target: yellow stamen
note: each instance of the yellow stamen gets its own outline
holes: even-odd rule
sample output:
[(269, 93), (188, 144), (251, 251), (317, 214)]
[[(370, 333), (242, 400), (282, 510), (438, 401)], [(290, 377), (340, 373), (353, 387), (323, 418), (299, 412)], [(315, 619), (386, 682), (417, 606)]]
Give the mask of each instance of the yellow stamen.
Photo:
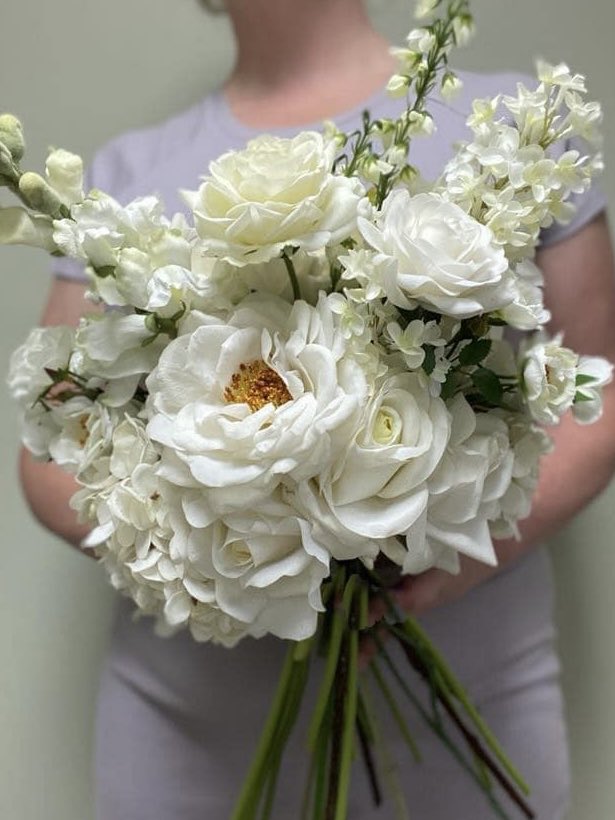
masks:
[(262, 360), (256, 360), (251, 362), (240, 364), (239, 370), (232, 375), (230, 383), (224, 390), (224, 398), (229, 403), (246, 403), (254, 413), (255, 412), (270, 403), (278, 407), (292, 400), (291, 396), (286, 385), (280, 376)]

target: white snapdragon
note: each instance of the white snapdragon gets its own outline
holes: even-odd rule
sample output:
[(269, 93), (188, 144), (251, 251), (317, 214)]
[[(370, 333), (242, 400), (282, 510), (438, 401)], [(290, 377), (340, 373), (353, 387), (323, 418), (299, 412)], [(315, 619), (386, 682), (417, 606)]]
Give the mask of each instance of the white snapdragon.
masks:
[(422, 20), (431, 15), (434, 10), (437, 6), (438, 0), (417, 0), (415, 8), (415, 18), (418, 20)]
[(402, 74), (396, 73), (391, 76), (387, 82), (386, 89), (389, 95), (394, 98), (402, 97), (407, 94), (411, 80), (409, 76)]
[(472, 17), (468, 14), (464, 14), (456, 17), (453, 21), (453, 27), (455, 38), (455, 42), (458, 47), (464, 47), (468, 45), (475, 33), (475, 25)]
[(572, 91), (584, 93), (586, 92), (585, 78), (579, 74), (572, 74), (568, 66), (564, 63), (554, 65), (539, 59), (536, 64), (538, 80), (548, 86), (556, 86), (567, 91)]
[(64, 205), (70, 207), (83, 200), (83, 161), (81, 157), (63, 149), (55, 149), (49, 152), (46, 162), (46, 174), (49, 183), (60, 197)]

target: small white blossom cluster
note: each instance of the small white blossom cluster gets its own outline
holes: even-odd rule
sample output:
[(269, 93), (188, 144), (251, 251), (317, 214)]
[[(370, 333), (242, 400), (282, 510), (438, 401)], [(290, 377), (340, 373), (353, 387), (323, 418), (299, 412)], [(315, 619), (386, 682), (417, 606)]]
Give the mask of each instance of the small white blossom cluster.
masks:
[[(501, 101), (513, 118), (508, 124), (496, 118), (498, 100), (476, 102), (470, 124), (475, 136), (450, 163), (437, 185), (416, 193), (403, 179), (409, 141), (431, 121), (421, 104), (407, 110), (397, 122), (369, 121), (356, 144), (333, 128), (288, 139), (264, 136), (216, 160), (197, 191), (185, 194), (194, 219), (165, 218), (160, 201), (150, 196), (122, 206), (102, 191), (82, 192), (80, 161), (63, 151), (51, 154), (42, 188), (21, 197), (24, 207), (0, 211), (2, 239), (41, 245), (40, 225), (52, 250), (87, 262), (93, 299), (110, 309), (83, 319), (78, 328), (35, 329), (10, 361), (9, 388), (23, 409), (24, 443), (39, 458), (52, 460), (75, 475), (80, 487), (71, 504), (94, 527), (87, 541), (108, 569), (112, 583), (169, 632), (186, 626), (195, 638), (232, 645), (245, 635), (302, 639), (314, 634), (323, 604), (322, 589), (337, 562), (393, 563), (401, 573), (417, 573), (435, 566), (456, 572), (460, 553), (495, 564), (492, 538), (518, 535), (517, 522), (529, 513), (541, 455), (550, 443), (538, 424), (554, 424), (569, 409), (583, 424), (597, 419), (612, 367), (601, 358), (580, 356), (540, 333), (549, 316), (543, 304), (541, 273), (530, 260), (541, 227), (568, 214), (567, 197), (586, 188), (597, 162), (572, 150), (551, 158), (554, 139), (591, 135), (599, 111), (582, 99), (583, 83), (562, 67), (542, 67), (540, 88)], [(441, 63), (452, 40), (463, 41), (470, 27), (462, 1), (447, 30), (435, 24), (412, 33), (399, 57), (417, 89)], [(0, 182), (20, 176), (19, 131), (14, 122), (0, 119)], [(505, 325), (538, 333), (516, 351), (501, 336)], [(371, 150), (374, 134), (382, 141), (382, 152)]]
[[(593, 149), (600, 141), (596, 127), (601, 121), (600, 104), (584, 100), (585, 86), (583, 76), (571, 75), (566, 65), (552, 66), (540, 62), (538, 72), (540, 83), (534, 92), (519, 84), (516, 96), (505, 96), (475, 101), (468, 123), (474, 135), (473, 140), (463, 144), (444, 170), (439, 186), (443, 196), (458, 205), (474, 218), (491, 229), (496, 243), (504, 247), (508, 259), (513, 263), (533, 257), (542, 229), (550, 226), (555, 219), (563, 223), (573, 215), (573, 209), (568, 197), (586, 191), (593, 177), (602, 167), (600, 154)], [(587, 140), (583, 151), (576, 147), (557, 152), (556, 147), (569, 145), (571, 140)]]

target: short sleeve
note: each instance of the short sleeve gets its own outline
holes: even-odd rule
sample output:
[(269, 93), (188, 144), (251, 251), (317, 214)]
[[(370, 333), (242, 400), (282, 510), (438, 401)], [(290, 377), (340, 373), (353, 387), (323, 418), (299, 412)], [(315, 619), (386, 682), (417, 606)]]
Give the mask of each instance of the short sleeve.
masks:
[[(565, 223), (554, 222), (550, 227), (543, 230), (541, 234), (540, 247), (548, 247), (573, 235), (594, 219), (597, 215), (606, 210), (607, 206), (607, 199), (598, 181), (594, 180), (588, 190), (580, 194), (572, 194), (568, 200), (576, 207), (571, 220)], [(559, 153), (569, 150), (577, 150), (582, 156), (587, 150), (587, 146), (582, 140), (574, 139), (565, 142)]]

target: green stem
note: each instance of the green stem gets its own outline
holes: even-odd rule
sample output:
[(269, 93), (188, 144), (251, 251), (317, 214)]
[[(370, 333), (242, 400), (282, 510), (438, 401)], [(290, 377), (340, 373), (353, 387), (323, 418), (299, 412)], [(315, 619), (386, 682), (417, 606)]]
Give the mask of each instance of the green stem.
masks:
[(338, 785), (337, 803), (335, 815), (335, 820), (346, 820), (347, 814), (349, 788), (354, 746), (357, 711), (358, 687), (358, 655), (359, 637), (356, 629), (352, 628), (347, 638), (348, 642), (346, 689), (346, 694), (343, 711), (344, 712), (343, 729), (341, 743), (341, 761)]
[(302, 673), (301, 664), (295, 660), (296, 647), (293, 643), (288, 650), (271, 709), (261, 736), (247, 776), (230, 820), (254, 820), (259, 803), (265, 780), (264, 776), (270, 763), (272, 754), (276, 748), (276, 738), (280, 724), (287, 709), (287, 699), (292, 690), (297, 672)]
[(421, 762), (421, 754), (415, 741), (409, 731), (403, 716), (387, 683), (378, 666), (372, 662), (370, 668), (379, 688), (387, 703), (398, 727), (413, 756), (416, 763)]
[(429, 663), (434, 666), (442, 677), (446, 686), (452, 694), (459, 702), (477, 729), (492, 753), (521, 791), (527, 795), (530, 788), (512, 764), (495, 736), (467, 695), (463, 687), (455, 677), (442, 656), (415, 618), (408, 618), (399, 625), (399, 631), (403, 632), (410, 640), (415, 648), (419, 647), (424, 659), (426, 653)]
[(412, 703), (424, 720), (462, 767), (481, 789), (490, 803), (496, 815), (504, 820), (511, 820), (505, 812), (491, 791), (490, 787), (486, 787), (482, 779), (468, 763), (462, 753), (446, 732), (440, 720), (431, 717), (414, 694), (405, 680), (396, 667), (381, 641), (376, 634), (375, 639), (379, 647), (379, 655), (383, 660), (404, 693)]
[[(341, 603), (333, 610), (331, 632), (329, 642), (326, 648), (326, 663), (319, 692), (308, 731), (308, 745), (310, 749), (315, 749), (322, 721), (327, 708), (331, 691), (338, 668), (338, 664), (344, 632), (349, 616), (353, 592), (358, 580), (358, 576), (352, 575), (345, 586)], [(339, 568), (336, 583), (336, 595), (342, 589), (345, 578), (345, 569)]]
[(285, 249), (282, 253), (282, 258), (286, 267), (287, 272), (291, 282), (293, 293), (293, 298), (295, 302), (301, 299), (301, 292), (299, 283), (292, 260)]
[[(389, 792), (393, 799), (397, 820), (409, 820), (408, 810), (404, 793), (399, 782), (397, 766), (391, 755), (382, 732), (379, 721), (373, 720), (374, 744), (384, 779)], [(373, 712), (372, 700), (367, 680), (363, 679), (361, 687), (361, 693), (368, 715)]]

